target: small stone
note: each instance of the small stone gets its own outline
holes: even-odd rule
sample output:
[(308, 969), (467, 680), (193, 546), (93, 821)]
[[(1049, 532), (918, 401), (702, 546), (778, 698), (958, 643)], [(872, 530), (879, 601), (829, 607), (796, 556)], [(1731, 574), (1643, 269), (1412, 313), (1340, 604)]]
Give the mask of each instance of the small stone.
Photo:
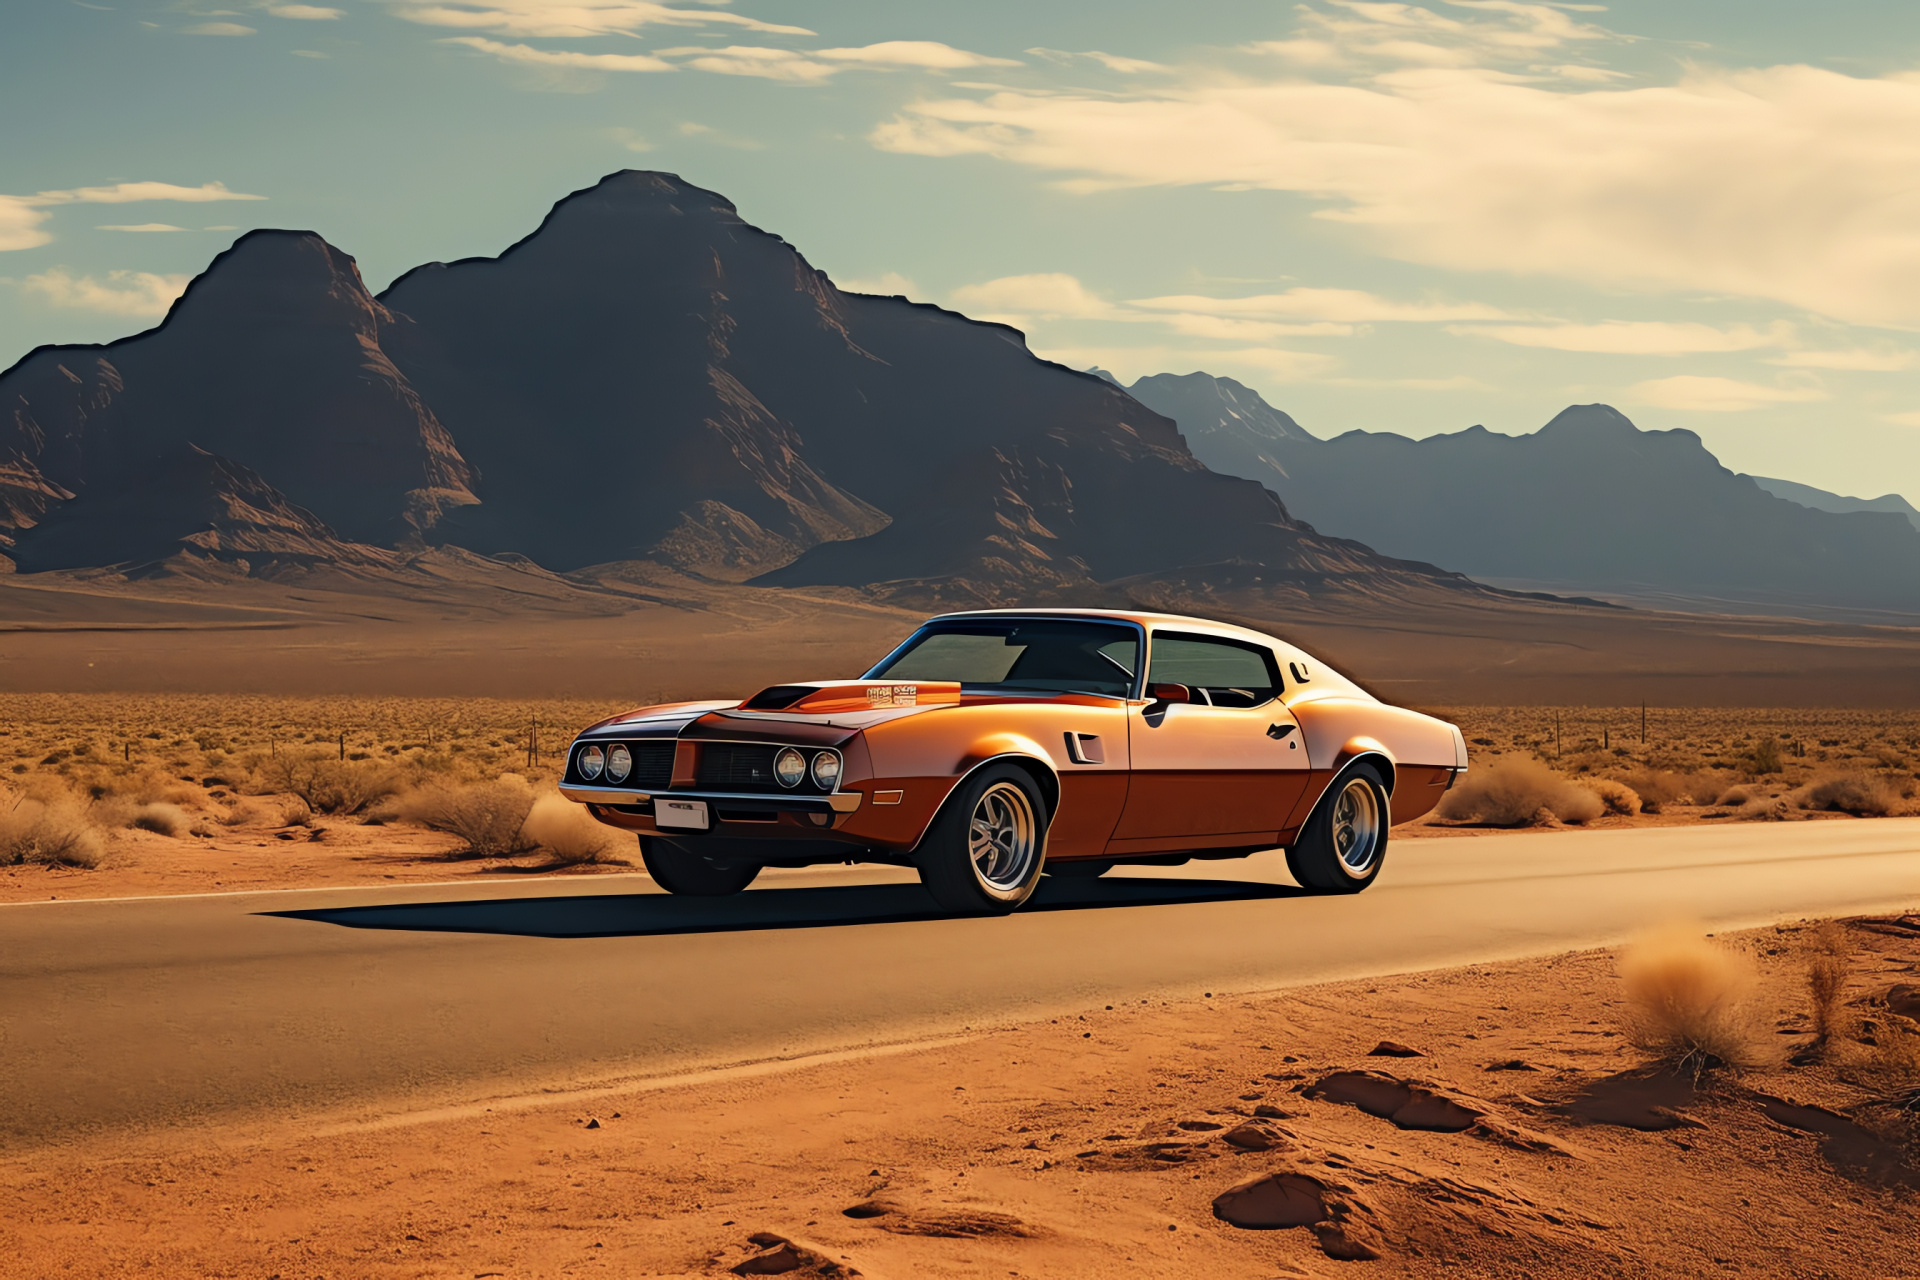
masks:
[(597, 1118), (589, 1118), (585, 1127), (588, 1129), (598, 1129), (602, 1127)]

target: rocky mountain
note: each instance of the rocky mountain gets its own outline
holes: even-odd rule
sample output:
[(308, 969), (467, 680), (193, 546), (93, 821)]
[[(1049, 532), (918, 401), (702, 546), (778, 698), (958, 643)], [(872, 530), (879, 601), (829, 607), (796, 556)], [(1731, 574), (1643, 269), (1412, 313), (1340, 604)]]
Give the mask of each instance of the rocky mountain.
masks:
[(1920, 512), (1901, 495), (1890, 493), (1871, 500), (1845, 496), (1788, 480), (1754, 476), (1750, 478), (1763, 490), (1776, 496), (1812, 509), (1836, 513), (1846, 513), (1863, 511), (1896, 513), (1920, 531)]
[[(1195, 591), (1221, 580), (1268, 592), (1487, 595), (1464, 578), (1303, 528), (1262, 484), (1207, 470), (1168, 419), (1105, 381), (1034, 358), (1017, 331), (918, 303), (843, 292), (780, 238), (746, 223), (726, 199), (665, 174), (624, 171), (561, 201), (534, 233), (496, 257), (424, 265), (372, 298), (349, 257), (309, 232), (254, 232), (213, 262), (156, 330), (98, 348), (41, 348), (0, 377), (0, 498), (21, 567), (133, 561), (207, 533), (209, 504), (232, 512), (216, 541), (318, 548), (331, 537), (342, 557), (440, 543), (568, 571), (620, 561), (651, 561), (716, 581), (865, 587), (896, 595), (991, 601), (1090, 596), (1162, 579)], [(142, 489), (177, 487), (180, 501), (145, 500)]]
[[(97, 483), (134, 484), (151, 459), (193, 445), (271, 478), (292, 502), (320, 513), (350, 540), (391, 545), (430, 523), (441, 506), (472, 502), (472, 474), (445, 430), (382, 350), (382, 339), (406, 325), (368, 294), (351, 259), (310, 232), (256, 231), (243, 237), (194, 281), (155, 330), (99, 347), (41, 347), (0, 377), (0, 460), (28, 483), (74, 495)], [(16, 527), (45, 502), (8, 503)], [(137, 543), (148, 531), (128, 531)]]
[(283, 569), (328, 564), (374, 568), (398, 566), (402, 558), (392, 551), (347, 541), (305, 509), (294, 505), (251, 469), (189, 444), (141, 460), (141, 466), (114, 468), (73, 499), (57, 505), (21, 534), (12, 552), (19, 569), (28, 572), (128, 563), (144, 568), (176, 556), (267, 574)]
[(1418, 556), (1482, 578), (1545, 589), (1681, 598), (1723, 607), (1750, 604), (1920, 611), (1920, 533), (1895, 511), (1820, 511), (1776, 495), (1722, 466), (1691, 431), (1644, 431), (1607, 405), (1571, 406), (1534, 434), (1510, 438), (1479, 427), (1417, 440), (1396, 434), (1355, 431), (1326, 441), (1313, 436), (1237, 382), (1196, 374), (1145, 377), (1129, 388), (1145, 405), (1177, 421), (1197, 457), (1213, 469), (1260, 481), (1278, 493), (1296, 516), (1328, 534), (1355, 538), (1390, 555)]

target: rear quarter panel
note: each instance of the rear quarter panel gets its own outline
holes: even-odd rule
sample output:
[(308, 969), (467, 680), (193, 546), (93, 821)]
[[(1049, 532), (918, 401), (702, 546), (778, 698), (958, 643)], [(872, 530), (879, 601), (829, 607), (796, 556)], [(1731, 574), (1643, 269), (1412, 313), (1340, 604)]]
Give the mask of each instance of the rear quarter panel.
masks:
[(1384, 754), (1394, 763), (1395, 773), (1391, 818), (1394, 825), (1410, 821), (1430, 811), (1444, 793), (1456, 762), (1455, 733), (1452, 725), (1430, 716), (1366, 698), (1340, 694), (1299, 700), (1290, 706), (1300, 723), (1314, 777), (1289, 823), (1297, 829), (1332, 778), (1352, 759), (1373, 750)]

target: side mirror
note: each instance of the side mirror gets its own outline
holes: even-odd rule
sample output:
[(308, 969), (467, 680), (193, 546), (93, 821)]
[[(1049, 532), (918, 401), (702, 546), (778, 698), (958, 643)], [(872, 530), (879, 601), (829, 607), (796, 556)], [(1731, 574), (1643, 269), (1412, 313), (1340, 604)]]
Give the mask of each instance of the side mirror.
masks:
[(1148, 686), (1147, 694), (1151, 702), (1162, 704), (1190, 703), (1194, 700), (1191, 691), (1186, 685), (1175, 683), (1155, 683)]

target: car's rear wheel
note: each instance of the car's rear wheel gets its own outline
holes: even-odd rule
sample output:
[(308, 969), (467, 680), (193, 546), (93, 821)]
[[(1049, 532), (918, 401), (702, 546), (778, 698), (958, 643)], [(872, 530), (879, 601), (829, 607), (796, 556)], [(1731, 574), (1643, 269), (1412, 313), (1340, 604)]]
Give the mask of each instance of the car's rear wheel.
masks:
[(1335, 780), (1303, 827), (1296, 842), (1286, 852), (1289, 869), (1303, 888), (1320, 893), (1358, 893), (1377, 879), (1386, 855), (1390, 819), (1389, 798), (1380, 776), (1371, 765), (1358, 764)]
[(1047, 815), (1044, 802), (1031, 777), (1018, 767), (998, 765), (983, 768), (961, 783), (928, 830), (915, 854), (915, 864), (923, 884), (945, 911), (969, 914), (1007, 914), (1031, 897), (1043, 870)]
[(718, 863), (698, 853), (661, 838), (642, 835), (639, 840), (642, 859), (648, 873), (660, 887), (675, 895), (709, 897), (729, 896), (744, 890), (757, 876), (761, 868), (753, 864)]
[(1091, 880), (1104, 875), (1116, 865), (1113, 860), (1091, 859), (1083, 859), (1046, 864), (1045, 873), (1052, 878), (1074, 880)]

